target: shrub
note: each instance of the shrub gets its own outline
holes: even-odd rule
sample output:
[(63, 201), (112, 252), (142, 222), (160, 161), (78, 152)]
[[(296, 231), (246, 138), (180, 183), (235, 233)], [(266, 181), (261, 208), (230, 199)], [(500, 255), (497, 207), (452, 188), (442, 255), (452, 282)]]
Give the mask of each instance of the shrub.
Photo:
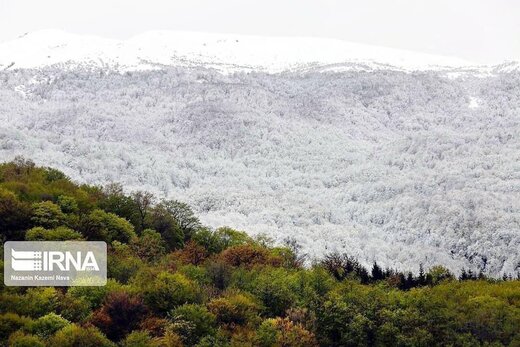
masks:
[[(250, 343), (242, 343), (243, 341), (238, 342), (236, 341), (229, 342), (227, 336), (222, 331), (218, 331), (215, 335), (209, 335), (204, 337), (197, 343), (196, 347), (228, 347), (232, 346), (236, 347), (245, 346), (252, 346), (252, 344)], [(246, 342), (252, 342), (252, 339), (250, 339), (250, 340)]]
[(179, 267), (177, 271), (185, 276), (189, 279), (196, 282), (200, 286), (206, 286), (211, 284), (211, 280), (208, 275), (206, 268), (200, 266), (196, 266), (191, 264), (187, 264)]
[[(70, 321), (75, 322), (82, 322), (86, 320), (88, 316), (92, 313), (91, 303), (87, 301), (86, 297), (72, 297), (68, 292), (60, 295), (59, 300), (59, 306), (58, 311), (62, 317)], [(89, 287), (92, 288), (99, 288), (97, 287)], [(84, 288), (90, 288), (88, 287), (81, 287)]]
[(171, 329), (168, 329), (163, 336), (157, 339), (158, 342), (160, 346), (175, 347), (184, 347), (184, 345), (182, 341), (182, 338)]
[(314, 333), (316, 330), (316, 317), (315, 313), (307, 308), (291, 308), (286, 311), (286, 318), (295, 324), (299, 324), (307, 330)]

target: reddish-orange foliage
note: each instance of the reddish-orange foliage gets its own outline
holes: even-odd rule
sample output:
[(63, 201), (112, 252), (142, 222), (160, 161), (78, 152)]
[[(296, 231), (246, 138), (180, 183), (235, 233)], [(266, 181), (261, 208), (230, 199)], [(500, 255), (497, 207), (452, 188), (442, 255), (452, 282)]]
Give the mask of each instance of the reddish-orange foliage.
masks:
[(140, 325), (140, 329), (148, 331), (152, 336), (157, 336), (155, 337), (163, 336), (166, 328), (169, 323), (166, 319), (153, 316), (151, 316), (146, 318), (142, 321)]
[(207, 258), (208, 254), (205, 248), (196, 243), (192, 241), (190, 241), (185, 244), (184, 248), (173, 253), (173, 258), (178, 260), (185, 264), (189, 264), (198, 265), (203, 263), (206, 258)]
[(242, 245), (231, 247), (223, 251), (220, 255), (220, 257), (226, 264), (237, 267), (240, 266), (244, 266), (250, 268), (255, 265), (264, 265), (269, 264), (270, 257), (268, 252), (266, 249), (251, 245), (245, 244), (247, 245)]
[(107, 335), (106, 336), (112, 340), (118, 341), (126, 336), (131, 331), (139, 327), (139, 325), (148, 313), (148, 309), (139, 297), (130, 295), (125, 292), (113, 292), (107, 296), (102, 307), (92, 315), (91, 322)]

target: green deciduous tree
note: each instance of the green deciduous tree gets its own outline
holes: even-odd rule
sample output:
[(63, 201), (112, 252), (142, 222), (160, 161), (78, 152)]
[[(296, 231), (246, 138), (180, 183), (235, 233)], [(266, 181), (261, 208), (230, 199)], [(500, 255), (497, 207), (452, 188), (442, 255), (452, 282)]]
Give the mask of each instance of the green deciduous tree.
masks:
[(173, 274), (166, 272), (161, 272), (151, 278), (146, 275), (144, 278), (136, 277), (136, 280), (146, 304), (153, 309), (162, 314), (166, 314), (177, 306), (187, 303), (194, 303), (199, 301), (200, 292), (198, 286), (183, 275), (178, 273)]
[(179, 335), (187, 345), (195, 345), (202, 337), (215, 334), (216, 322), (215, 316), (210, 312), (204, 306), (195, 304), (185, 304), (171, 311), (170, 316), (173, 323), (173, 328)]
[(144, 260), (149, 261), (155, 261), (162, 257), (166, 252), (166, 244), (159, 233), (152, 229), (145, 229), (138, 238), (134, 239), (131, 245), (138, 257)]
[(59, 206), (50, 201), (45, 201), (32, 204), (32, 214), (31, 221), (33, 225), (51, 229), (57, 227), (61, 225), (65, 222), (65, 215), (61, 210)]
[(82, 234), (67, 227), (61, 226), (54, 229), (46, 229), (42, 227), (35, 227), (27, 231), (25, 238), (28, 241), (55, 241), (76, 240), (80, 240), (84, 238)]
[(112, 213), (108, 213), (102, 210), (97, 209), (92, 212), (82, 220), (80, 229), (82, 234), (89, 240), (96, 240), (105, 241), (110, 244), (113, 241), (118, 241), (128, 243), (137, 236), (134, 231), (133, 226), (126, 220)]

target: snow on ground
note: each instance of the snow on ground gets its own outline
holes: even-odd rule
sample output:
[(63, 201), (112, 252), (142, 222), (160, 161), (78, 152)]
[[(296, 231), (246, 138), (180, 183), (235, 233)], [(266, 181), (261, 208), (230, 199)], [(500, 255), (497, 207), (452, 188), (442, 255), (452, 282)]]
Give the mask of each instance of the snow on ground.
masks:
[(460, 59), (348, 42), (333, 39), (311, 38), (280, 38), (186, 32), (154, 31), (144, 33), (124, 41), (81, 35), (75, 35), (56, 30), (43, 30), (27, 34), (15, 40), (0, 44), (0, 68), (30, 68), (70, 63), (99, 67), (107, 66), (123, 70), (139, 70), (155, 68), (159, 65), (205, 65), (225, 71), (248, 70), (261, 70), (271, 72), (277, 72), (289, 69), (298, 69), (315, 66), (326, 66), (348, 64), (359, 64), (367, 68), (390, 68), (408, 70), (420, 70), (465, 67), (475, 64)]

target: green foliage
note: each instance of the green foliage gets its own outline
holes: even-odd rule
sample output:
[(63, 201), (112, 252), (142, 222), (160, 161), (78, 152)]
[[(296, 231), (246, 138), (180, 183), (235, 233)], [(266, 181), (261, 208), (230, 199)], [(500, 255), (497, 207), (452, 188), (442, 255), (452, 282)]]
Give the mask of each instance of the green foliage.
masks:
[(55, 228), (61, 225), (65, 222), (65, 216), (61, 210), (59, 206), (50, 201), (44, 201), (42, 202), (34, 203), (32, 206), (32, 214), (31, 221), (33, 225), (42, 227), (50, 229)]
[(173, 323), (173, 328), (179, 335), (187, 345), (195, 345), (202, 337), (215, 334), (216, 322), (215, 316), (203, 306), (195, 304), (185, 304), (173, 310), (170, 314), (171, 319)]
[(244, 232), (235, 230), (228, 227), (221, 227), (214, 231), (210, 229), (200, 227), (192, 234), (192, 239), (197, 243), (205, 248), (209, 252), (213, 254), (221, 252), (230, 247), (256, 243), (256, 242)]
[(170, 200), (168, 201), (163, 201), (157, 206), (160, 208), (168, 212), (169, 215), (172, 216), (179, 226), (184, 234), (185, 241), (186, 240), (190, 239), (193, 234), (201, 225), (199, 219), (195, 215), (193, 211), (190, 206), (185, 203), (175, 200)]
[(167, 249), (169, 251), (181, 248), (184, 244), (185, 236), (184, 232), (178, 222), (170, 212), (162, 203), (152, 208), (149, 219), (149, 225), (160, 234), (166, 244)]
[(49, 339), (48, 346), (73, 347), (79, 346), (84, 347), (115, 347), (116, 345), (105, 337), (98, 329), (91, 327), (81, 327), (75, 324), (71, 324), (58, 331), (54, 336)]
[(113, 279), (108, 279), (105, 286), (78, 286), (70, 287), (67, 292), (66, 296), (73, 298), (79, 299), (83, 299), (88, 302), (91, 310), (97, 309), (102, 304), (106, 297), (109, 293), (119, 291), (123, 289), (122, 285)]
[(85, 235), (88, 240), (95, 240), (104, 241), (108, 243), (115, 241), (119, 241), (125, 243), (129, 242), (136, 237), (133, 227), (128, 221), (112, 213), (108, 213), (97, 208), (81, 221), (81, 231), (83, 235)]
[(192, 236), (192, 240), (206, 249), (209, 253), (214, 254), (219, 253), (224, 249), (222, 241), (216, 234), (212, 229), (202, 227), (198, 229)]
[(53, 241), (76, 240), (82, 240), (83, 238), (82, 234), (69, 228), (62, 226), (49, 230), (42, 227), (35, 227), (27, 231), (25, 236), (25, 240), (30, 241)]
[(22, 328), (30, 323), (31, 321), (30, 319), (24, 316), (21, 316), (15, 313), (11, 313), (7, 312), (9, 313), (0, 314), (0, 346), (6, 343), (8, 338), (10, 334)]
[(162, 257), (166, 252), (166, 244), (159, 233), (154, 230), (150, 229), (145, 229), (139, 238), (134, 239), (132, 243), (132, 247), (139, 258), (149, 261), (156, 261)]
[(207, 271), (204, 267), (198, 266), (191, 264), (187, 264), (189, 265), (184, 265), (179, 267), (178, 272), (184, 275), (189, 279), (195, 282), (200, 286), (208, 286), (211, 281), (208, 275)]
[(71, 324), (70, 322), (59, 315), (52, 312), (27, 324), (27, 330), (31, 333), (45, 339), (49, 337), (59, 330)]
[(228, 287), (232, 279), (233, 269), (230, 265), (222, 261), (218, 260), (216, 261), (209, 262), (205, 265), (206, 267), (208, 276), (213, 286), (220, 290), (223, 290)]
[(0, 312), (11, 312), (30, 317), (39, 317), (48, 313), (56, 310), (58, 306), (58, 295), (55, 288), (41, 287), (34, 288), (30, 288), (24, 293), (17, 293), (4, 290), (0, 295)]
[(160, 272), (153, 278), (136, 278), (136, 284), (140, 287), (140, 291), (147, 305), (159, 313), (163, 314), (167, 313), (176, 307), (186, 303), (194, 303), (199, 301), (200, 297), (200, 290), (196, 284), (185, 276), (179, 273)]
[(321, 302), (326, 295), (336, 286), (336, 283), (331, 275), (322, 268), (320, 267), (314, 267), (304, 271), (299, 271), (291, 275), (287, 280), (291, 279), (289, 285), (295, 296), (296, 304), (305, 307), (314, 307)]
[(257, 334), (257, 341), (260, 346), (264, 346), (266, 347), (271, 346), (275, 346), (277, 341), (278, 333), (275, 322), (275, 321), (271, 319), (263, 322), (258, 329)]
[(119, 184), (110, 184), (103, 188), (101, 199), (99, 203), (99, 207), (106, 212), (112, 213), (131, 222), (135, 229), (138, 227), (140, 222), (138, 208), (133, 198), (124, 194), (123, 187)]
[(233, 343), (233, 340), (230, 344), (228, 341), (228, 337), (224, 334), (221, 332), (217, 332), (217, 334), (213, 335), (209, 335), (204, 337), (197, 343), (196, 347), (224, 347), (237, 346), (235, 347), (244, 346), (251, 346), (251, 344), (249, 344)]
[[(85, 297), (76, 297), (69, 295), (70, 291), (66, 291), (68, 292), (60, 295), (59, 299), (59, 303), (57, 311), (64, 318), (72, 322), (83, 323), (88, 318), (92, 311), (91, 304)], [(89, 288), (87, 287), (80, 287), (83, 288)]]
[(14, 347), (45, 347), (43, 340), (38, 337), (33, 335), (27, 334), (21, 331), (18, 331), (11, 335), (9, 339), (9, 346)]
[(296, 300), (294, 293), (291, 287), (291, 282), (292, 278), (291, 273), (283, 269), (265, 268), (257, 271), (258, 273), (254, 281), (246, 286), (262, 303), (265, 309), (265, 314), (271, 317), (280, 316), (284, 314), (286, 310), (290, 308)]
[(452, 280), (454, 279), (454, 275), (446, 268), (442, 266), (434, 266), (428, 271), (428, 275), (431, 279), (432, 284), (436, 285), (440, 283), (441, 281)]
[(215, 234), (221, 241), (223, 245), (222, 251), (223, 250), (230, 247), (242, 245), (247, 244), (253, 244), (254, 240), (248, 235), (242, 231), (238, 231), (229, 227), (221, 227), (216, 229)]
[(68, 196), (64, 195), (60, 195), (58, 198), (57, 203), (61, 210), (65, 213), (74, 213), (78, 212), (79, 209), (78, 204), (75, 198), (73, 197)]
[(229, 326), (242, 325), (250, 323), (255, 323), (259, 317), (261, 310), (261, 306), (252, 295), (238, 292), (236, 293), (230, 293), (225, 296), (213, 299), (208, 304), (208, 308), (216, 317), (217, 321), (221, 324)]
[(307, 347), (318, 346), (318, 343), (313, 333), (310, 332), (303, 328), (300, 324), (296, 324), (288, 319), (276, 318), (266, 320), (259, 326), (257, 333), (257, 344), (260, 346), (279, 346), (296, 347), (305, 346)]
[(131, 277), (135, 275), (143, 265), (144, 261), (134, 255), (130, 246), (126, 244), (123, 244), (118, 241), (113, 241), (111, 250), (109, 248), (108, 259), (108, 276), (122, 283), (127, 283)]
[(0, 187), (0, 232), (4, 240), (17, 240), (23, 237), (23, 231), (29, 227), (31, 210), (28, 204), (21, 202), (13, 192), (4, 189)]
[(122, 347), (158, 347), (160, 346), (158, 341), (154, 341), (154, 340), (148, 331), (134, 331), (128, 335), (122, 343), (121, 342)]

